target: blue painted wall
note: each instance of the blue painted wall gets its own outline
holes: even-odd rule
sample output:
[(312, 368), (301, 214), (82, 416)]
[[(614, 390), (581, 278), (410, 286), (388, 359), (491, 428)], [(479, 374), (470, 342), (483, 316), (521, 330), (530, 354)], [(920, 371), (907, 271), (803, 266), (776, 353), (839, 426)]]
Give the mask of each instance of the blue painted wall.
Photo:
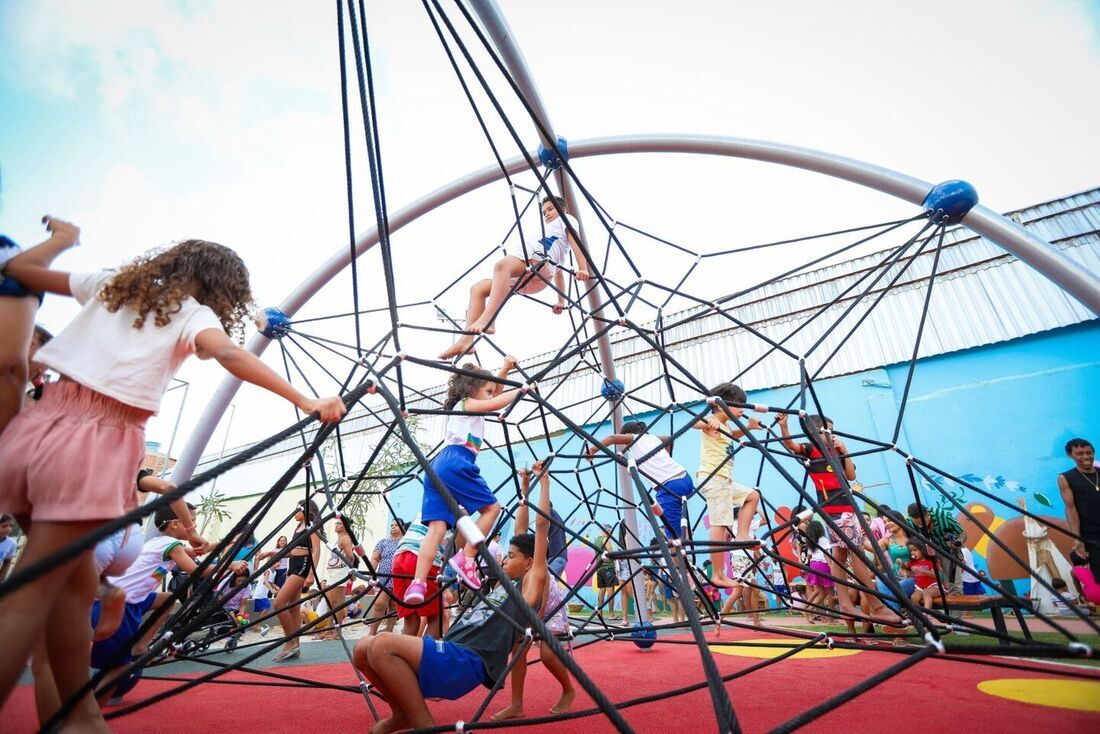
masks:
[[(1062, 517), (1064, 512), (1055, 477), (1070, 465), (1062, 450), (1066, 440), (1078, 435), (1100, 443), (1100, 320), (1007, 342), (918, 361), (898, 444), (902, 449), (956, 476), (966, 475), (1012, 504), (1012, 508), (997, 507), (996, 514), (1004, 518), (1016, 517), (1015, 498), (1025, 496), (1032, 511)], [(818, 399), (838, 430), (889, 442), (898, 416), (908, 365), (900, 364), (814, 383)], [(875, 500), (901, 509), (914, 499), (903, 458), (890, 452), (858, 458), (858, 478), (868, 489)], [(734, 470), (738, 482), (760, 486), (770, 504), (790, 507), (798, 503), (797, 492), (751, 448), (739, 453)], [(616, 487), (616, 472), (609, 467), (596, 472), (581, 462), (580, 483), (570, 473), (562, 479), (576, 493), (594, 494), (600, 483)], [(691, 429), (676, 443), (674, 457), (692, 474), (698, 465), (699, 433)], [(508, 477), (508, 467), (486, 451), (478, 463), (492, 488)], [(798, 392), (794, 387), (751, 393), (750, 402), (784, 406)], [(419, 492), (402, 492), (394, 506), (401, 515), (411, 518), (419, 508)], [(555, 505), (564, 517), (579, 503), (565, 488), (554, 488)], [(593, 537), (587, 509), (579, 511), (568, 525)], [(577, 453), (580, 446), (575, 438), (563, 448), (567, 435), (555, 438), (555, 450)], [(596, 521), (613, 524), (618, 514), (612, 507), (596, 510)], [(965, 504), (981, 500), (974, 492), (952, 485)], [(702, 498), (694, 497), (688, 505), (693, 519), (705, 510)], [(793, 460), (783, 463), (800, 481), (805, 474)], [(937, 494), (924, 487), (921, 501), (935, 503)], [(555, 469), (570, 468), (578, 462), (559, 460)], [(658, 425), (659, 432), (670, 433), (667, 417)], [(852, 452), (868, 447), (848, 440)], [(606, 435), (609, 426), (596, 427), (596, 435)], [(508, 488), (499, 495), (506, 501), (513, 496)], [(674, 419), (677, 427), (689, 418), (685, 416)], [(1052, 505), (1044, 507), (1036, 492)], [(531, 460), (517, 453), (517, 461)]]

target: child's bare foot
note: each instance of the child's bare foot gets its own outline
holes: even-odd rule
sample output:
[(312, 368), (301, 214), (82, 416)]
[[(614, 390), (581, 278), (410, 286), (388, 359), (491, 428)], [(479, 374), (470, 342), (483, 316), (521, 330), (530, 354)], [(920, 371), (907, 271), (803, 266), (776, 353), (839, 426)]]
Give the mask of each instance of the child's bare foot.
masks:
[(561, 696), (557, 702), (550, 709), (551, 713), (558, 714), (567, 712), (571, 706), (575, 698), (576, 694), (574, 689), (570, 688), (569, 690), (563, 691)]
[(493, 328), (488, 324), (488, 320), (485, 315), (483, 315), (471, 323), (467, 324), (466, 330), (475, 334), (486, 333), (495, 333), (495, 328), (492, 332), (488, 330)]
[(522, 705), (513, 703), (506, 708), (492, 715), (491, 720), (496, 721), (500, 721), (517, 718), (520, 718), (524, 716), (524, 711)]
[(439, 359), (448, 360), (462, 356), (469, 351), (474, 341), (474, 337), (469, 335), (464, 335), (448, 348), (439, 355)]
[(371, 734), (387, 734), (391, 732), (402, 730), (410, 727), (410, 723), (406, 716), (400, 717), (392, 717), (380, 720), (370, 730)]
[(725, 588), (734, 588), (739, 585), (724, 575), (718, 576), (720, 575), (714, 574), (708, 583), (716, 587)]
[(98, 597), (100, 604), (100, 612), (94, 634), (94, 641), (102, 641), (112, 636), (117, 630), (121, 623), (125, 610), (126, 599), (125, 594), (121, 589), (105, 582), (101, 582)]

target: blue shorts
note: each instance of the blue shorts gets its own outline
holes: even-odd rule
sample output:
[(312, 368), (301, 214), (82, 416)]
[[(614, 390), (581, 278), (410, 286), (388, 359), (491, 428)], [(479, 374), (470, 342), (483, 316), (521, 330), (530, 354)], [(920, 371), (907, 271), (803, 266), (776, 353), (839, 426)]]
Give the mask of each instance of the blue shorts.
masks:
[[(450, 445), (442, 449), (432, 462), (432, 467), (456, 501), (470, 513), (476, 512), (486, 507), (497, 504), (497, 500), (480, 474), (474, 453), (462, 446)], [(430, 521), (443, 520), (447, 522), (448, 527), (453, 527), (456, 519), (444, 502), (437, 488), (432, 484), (426, 472), (423, 479), (424, 492), (421, 513), (421, 522), (427, 525)]]
[[(43, 300), (43, 294), (29, 290), (16, 280), (10, 277), (0, 274), (0, 296), (17, 297), (23, 297), (32, 296), (37, 298), (40, 305)], [(23, 250), (8, 237), (0, 235), (0, 269), (11, 259)]]
[[(91, 668), (102, 669), (108, 667), (120, 667), (127, 664), (132, 660), (131, 647), (136, 640), (134, 638), (141, 625), (142, 617), (150, 610), (158, 595), (154, 592), (139, 603), (126, 603), (124, 613), (119, 627), (111, 637), (93, 644), (91, 654)], [(92, 606), (91, 620), (93, 629), (98, 622), (100, 610), (100, 603), (97, 599)], [(124, 648), (124, 652), (115, 660), (115, 655)]]
[(663, 511), (664, 517), (668, 524), (665, 531), (667, 537), (680, 537), (680, 526), (683, 514), (682, 503), (682, 498), (688, 497), (696, 491), (691, 477), (686, 475), (666, 482), (657, 488), (656, 497), (657, 501)]
[(269, 610), (272, 606), (270, 598), (253, 598), (253, 607), (254, 613), (258, 614), (261, 612)]
[(425, 637), (418, 674), (421, 691), (425, 699), (434, 698), (457, 700), (484, 683), (486, 675), (484, 664), (479, 656), (467, 648), (452, 642)]
[(984, 589), (983, 585), (979, 580), (974, 582), (963, 582), (963, 593), (966, 595), (984, 595)]

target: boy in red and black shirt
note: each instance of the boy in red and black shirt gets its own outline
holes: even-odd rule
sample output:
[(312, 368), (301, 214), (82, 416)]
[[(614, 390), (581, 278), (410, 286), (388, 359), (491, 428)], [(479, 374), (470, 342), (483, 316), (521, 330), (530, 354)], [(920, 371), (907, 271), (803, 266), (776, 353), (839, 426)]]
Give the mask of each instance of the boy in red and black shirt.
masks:
[[(818, 444), (828, 452), (828, 457), (814, 443), (797, 443), (791, 437), (788, 426), (788, 415), (781, 413), (777, 419), (782, 431), (785, 447), (806, 461), (807, 472), (817, 495), (817, 509), (820, 514), (827, 514), (843, 535), (843, 540), (831, 524), (825, 523), (831, 545), (830, 572), (838, 578), (847, 574), (846, 565), (849, 547), (845, 539), (857, 548), (864, 547), (865, 537), (844, 480), (834, 470), (834, 464), (842, 469), (846, 482), (853, 482), (856, 477), (855, 466), (845, 445), (832, 434), (832, 422), (820, 415), (807, 416), (806, 422), (810, 429), (818, 431)], [(875, 588), (874, 571), (858, 553), (851, 561), (852, 572), (860, 583), (871, 589)], [(886, 607), (877, 597), (871, 597), (870, 614), (884, 624), (893, 625), (900, 623), (900, 618)], [(848, 593), (837, 593), (841, 612), (852, 614), (856, 611)]]

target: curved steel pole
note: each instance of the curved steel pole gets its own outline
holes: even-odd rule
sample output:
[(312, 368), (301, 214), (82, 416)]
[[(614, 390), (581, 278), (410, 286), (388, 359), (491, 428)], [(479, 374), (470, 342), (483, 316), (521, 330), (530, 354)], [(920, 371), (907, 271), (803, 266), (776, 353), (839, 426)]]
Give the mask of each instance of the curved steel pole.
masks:
[[(713, 155), (751, 159), (813, 171), (863, 185), (919, 206), (933, 185), (879, 166), (814, 150), (758, 140), (700, 135), (663, 135), (657, 134), (596, 138), (570, 143), (570, 159), (607, 155), (643, 153), (667, 153)], [(1100, 314), (1100, 277), (1083, 269), (1059, 251), (1010, 220), (986, 208), (976, 206), (964, 220), (964, 224), (1036, 269), (1093, 311)], [(172, 473), (177, 483), (189, 478), (220, 419), (240, 385), (240, 381), (229, 376), (218, 387), (190, 437)], [(397, 230), (438, 207), (476, 189), (503, 178), (502, 170), (494, 164), (457, 180), (417, 200), (390, 217), (391, 232)], [(351, 262), (348, 247), (343, 247), (303, 282), (279, 306), (290, 317)], [(378, 242), (377, 230), (371, 229), (356, 242), (356, 255), (362, 255)], [(510, 174), (526, 170), (527, 162), (521, 155), (504, 164)], [(248, 350), (259, 356), (270, 341), (258, 335), (249, 342)]]
[[(541, 126), (535, 126), (543, 145), (551, 150), (556, 146), (557, 136), (547, 110), (521, 51), (505, 18), (495, 0), (473, 0), (470, 4), (507, 69)], [(623, 514), (623, 520), (628, 532), (626, 549), (634, 551), (640, 544), (632, 478), (626, 465), (617, 464), (618, 488), (626, 509)], [(584, 224), (571, 178), (559, 169), (556, 175), (559, 187), (568, 209), (578, 221), (578, 233), (585, 244), (585, 251), (589, 253)], [(603, 333), (596, 342), (604, 378), (609, 381), (616, 380), (616, 369), (608, 333)], [(600, 289), (592, 286), (587, 294), (590, 313), (597, 324), (603, 323), (604, 305)], [(628, 563), (634, 600), (644, 599), (644, 588), (637, 561), (630, 559)], [(620, 433), (623, 423), (622, 400), (616, 400), (612, 407), (611, 417), (613, 430)], [(650, 621), (647, 606), (636, 601), (635, 606), (640, 625)], [(599, 276), (596, 261), (587, 263), (587, 269), (593, 279)]]

